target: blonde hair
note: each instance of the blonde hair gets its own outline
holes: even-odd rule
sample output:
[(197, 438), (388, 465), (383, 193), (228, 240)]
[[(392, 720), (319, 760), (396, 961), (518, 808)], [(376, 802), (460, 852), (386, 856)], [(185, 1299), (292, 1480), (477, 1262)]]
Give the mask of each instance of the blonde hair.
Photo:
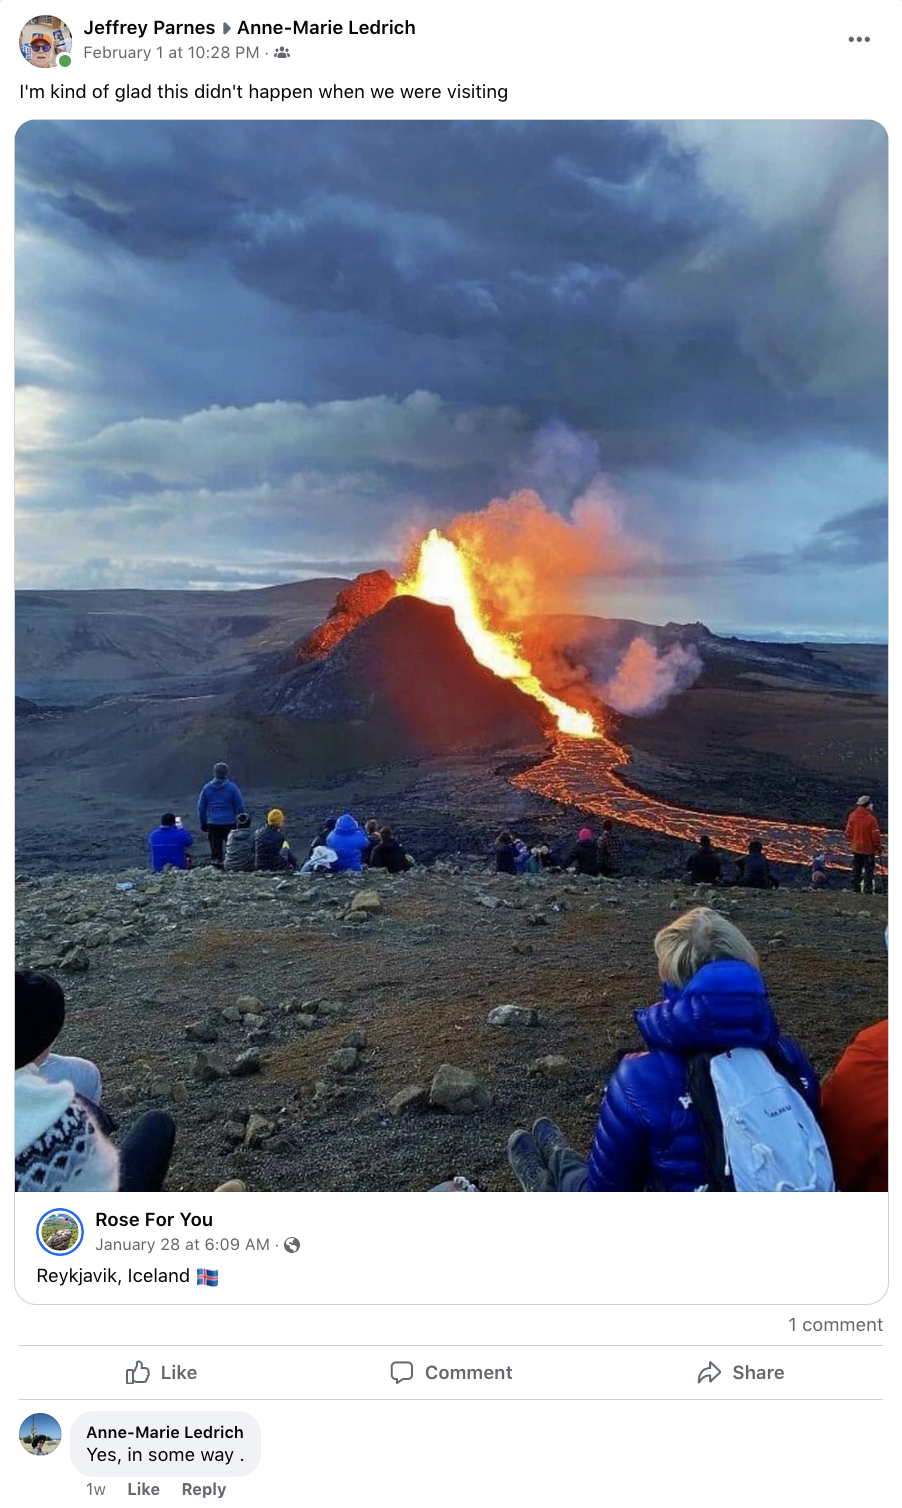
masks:
[(723, 959), (733, 959), (747, 963), (757, 970), (760, 966), (757, 953), (745, 936), (733, 923), (712, 908), (696, 907), (659, 931), (654, 941), (661, 981), (683, 988), (705, 963)]

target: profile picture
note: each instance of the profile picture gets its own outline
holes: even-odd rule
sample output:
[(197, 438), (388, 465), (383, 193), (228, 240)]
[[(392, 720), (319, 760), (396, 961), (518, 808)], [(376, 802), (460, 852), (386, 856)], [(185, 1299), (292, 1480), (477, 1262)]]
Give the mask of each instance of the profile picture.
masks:
[(38, 68), (53, 68), (57, 66), (60, 55), (72, 51), (72, 32), (59, 16), (37, 15), (26, 22), (20, 33), (19, 44), (23, 59)]
[(37, 1227), (37, 1239), (44, 1250), (55, 1255), (67, 1254), (75, 1250), (81, 1243), (84, 1231), (81, 1219), (70, 1210), (59, 1208), (47, 1212), (41, 1217)]
[(23, 1420), (19, 1430), (20, 1445), (32, 1456), (44, 1456), (52, 1454), (61, 1443), (61, 1428), (57, 1420), (47, 1413), (38, 1412), (29, 1415)]

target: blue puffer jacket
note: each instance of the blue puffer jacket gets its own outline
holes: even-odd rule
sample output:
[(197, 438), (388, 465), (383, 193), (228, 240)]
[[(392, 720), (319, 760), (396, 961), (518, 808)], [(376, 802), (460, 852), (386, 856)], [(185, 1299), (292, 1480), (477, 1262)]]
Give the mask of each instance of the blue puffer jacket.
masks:
[(335, 826), (326, 839), (326, 846), (334, 850), (338, 857), (333, 872), (348, 870), (359, 870), (363, 868), (363, 856), (369, 847), (369, 840), (364, 830), (360, 828), (352, 815), (346, 813), (339, 818)]
[(197, 807), (199, 821), (202, 827), (210, 825), (234, 826), (238, 817), (245, 809), (244, 799), (236, 783), (229, 779), (215, 778), (205, 784), (199, 795)]
[(780, 1035), (761, 974), (746, 963), (724, 959), (703, 966), (680, 993), (665, 986), (665, 1000), (635, 1013), (638, 1027), (650, 1050), (623, 1058), (611, 1079), (601, 1106), (584, 1191), (696, 1191), (706, 1183), (706, 1166), (700, 1125), (687, 1093), (687, 1056), (741, 1047), (778, 1048), (800, 1078), (808, 1103), (817, 1114), (819, 1089), (815, 1071), (797, 1043)]
[(187, 829), (176, 825), (160, 825), (149, 834), (148, 842), (151, 856), (151, 867), (159, 873), (167, 864), (180, 869), (185, 869), (187, 851), (193, 842), (193, 837)]

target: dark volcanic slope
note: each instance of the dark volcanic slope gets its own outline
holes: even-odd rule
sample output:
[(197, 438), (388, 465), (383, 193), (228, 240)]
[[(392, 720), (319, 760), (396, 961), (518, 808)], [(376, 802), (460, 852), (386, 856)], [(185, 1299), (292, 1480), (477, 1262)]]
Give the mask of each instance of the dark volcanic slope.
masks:
[(510, 747), (534, 742), (549, 726), (543, 707), (477, 663), (455, 624), (452, 611), (407, 597), (394, 599), (355, 628), (326, 657), (281, 676), (263, 688), (256, 682), (242, 699), (247, 710), (317, 721), (364, 721), (378, 728), (396, 730), (399, 744), (411, 753), (470, 747)]
[(242, 678), (261, 657), (285, 651), (321, 622), (346, 582), (338, 577), (265, 588), (230, 592), (123, 590), (38, 592), (20, 590), (16, 595), (16, 678), (18, 694), (44, 702), (81, 702), (113, 690), (147, 690), (188, 680), (196, 693), (200, 682)]

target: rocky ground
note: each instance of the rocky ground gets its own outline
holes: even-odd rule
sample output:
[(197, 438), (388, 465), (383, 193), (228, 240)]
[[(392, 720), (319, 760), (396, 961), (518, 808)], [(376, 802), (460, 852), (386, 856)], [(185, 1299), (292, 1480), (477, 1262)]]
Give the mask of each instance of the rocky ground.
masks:
[(69, 1017), (56, 1049), (98, 1061), (104, 1076), (104, 1099), (122, 1132), (147, 1107), (170, 1109), (179, 1126), (169, 1190), (208, 1190), (237, 1177), (252, 1190), (421, 1190), (460, 1172), (490, 1191), (513, 1188), (504, 1153), (509, 1130), (546, 1110), (562, 1123), (578, 1146), (588, 1146), (600, 1094), (620, 1051), (639, 1045), (632, 1012), (657, 997), (652, 935), (680, 911), (702, 901), (724, 908), (758, 947), (781, 1025), (802, 1041), (821, 1073), (830, 1068), (852, 1035), (886, 1012), (885, 896), (861, 897), (847, 891), (703, 892), (657, 880), (594, 881), (565, 874), (516, 878), (496, 875), (468, 860), (415, 869), (397, 880), (381, 874), (320, 880), (224, 875), (209, 868), (155, 876), (145, 871), (18, 878), (17, 965), (53, 970), (65, 984)]

